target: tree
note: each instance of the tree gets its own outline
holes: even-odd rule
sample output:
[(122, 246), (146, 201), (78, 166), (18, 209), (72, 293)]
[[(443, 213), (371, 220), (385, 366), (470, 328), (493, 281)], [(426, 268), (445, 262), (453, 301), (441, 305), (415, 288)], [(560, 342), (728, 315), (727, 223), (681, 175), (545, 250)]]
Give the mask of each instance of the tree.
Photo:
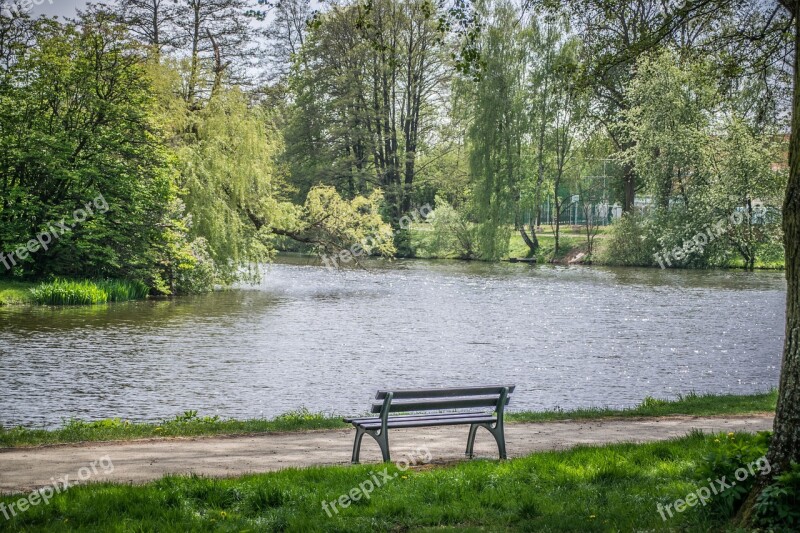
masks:
[[(188, 53), (189, 66), (183, 94), (186, 102), (193, 110), (202, 107), (200, 99), (209, 96), (221, 87), (224, 77), (235, 75), (235, 68), (245, 66), (243, 62), (253, 54), (252, 44), (254, 32), (248, 12), (248, 0), (178, 0), (178, 5), (174, 20), (178, 29), (176, 37), (183, 51)], [(204, 73), (210, 73), (209, 77), (204, 77)]]
[(427, 0), (381, 1), (337, 7), (314, 18), (290, 82), (295, 100), (294, 118), (287, 132), (287, 139), (293, 148), (288, 154), (292, 165), (292, 180), (307, 190), (316, 182), (334, 184), (340, 192), (352, 195), (368, 192), (376, 186), (385, 192), (387, 215), (395, 222), (410, 206), (418, 154), (437, 114), (434, 102), (447, 79), (443, 66), (445, 59), (441, 32), (436, 20), (436, 6)]
[(766, 214), (766, 209), (779, 206), (781, 193), (785, 188), (785, 171), (772, 169), (772, 163), (780, 153), (781, 145), (774, 140), (778, 135), (757, 137), (740, 117), (733, 115), (726, 118), (725, 135), (716, 141), (710, 157), (714, 177), (710, 190), (710, 195), (715, 217), (733, 217), (736, 223), (728, 226), (726, 236), (741, 257), (745, 266), (749, 271), (754, 269), (757, 254), (762, 245), (780, 239), (779, 230)]
[(481, 65), (480, 79), (474, 85), (474, 111), (468, 135), (471, 143), (470, 167), (474, 182), (474, 198), (479, 225), (478, 238), (482, 257), (489, 259), (501, 258), (508, 251), (508, 227), (519, 219), (518, 210), (522, 176), (522, 141), (527, 129), (525, 109), (525, 60), (527, 52), (517, 24), (518, 14), (510, 3), (500, 2), (483, 6), (484, 17), (492, 16), (480, 43)]
[(710, 122), (719, 100), (714, 83), (707, 74), (707, 67), (701, 63), (680, 64), (680, 59), (674, 51), (664, 50), (642, 57), (637, 64), (637, 72), (628, 89), (630, 106), (625, 115), (625, 130), (629, 132), (631, 147), (625, 155), (653, 197), (658, 208), (667, 210), (673, 197), (679, 198), (683, 208), (689, 208), (696, 192), (708, 187), (706, 154), (711, 138)]
[(118, 0), (118, 10), (123, 21), (134, 36), (151, 50), (157, 62), (165, 47), (175, 46), (178, 42), (178, 36), (174, 26), (177, 13), (175, 0)]
[(144, 57), (127, 39), (126, 31), (111, 14), (99, 10), (86, 13), (75, 23), (63, 24), (48, 19), (9, 21), (0, 16), (0, 28), (25, 27), (5, 43), (8, 54), (0, 76), (0, 197), (0, 250), (14, 249), (57, 223), (72, 225), (75, 213), (93, 199), (102, 197), (108, 209), (75, 225), (70, 231), (63, 231), (59, 239), (30, 254), (18, 264), (13, 274), (29, 277), (52, 275), (137, 278), (159, 288), (166, 277), (165, 255), (186, 253), (184, 242), (166, 246), (172, 231), (179, 231), (182, 214), (174, 208), (177, 197), (170, 154), (162, 141)]
[(768, 456), (772, 469), (772, 476), (789, 469), (791, 462), (800, 463), (800, 3), (796, 0), (780, 0), (793, 24), (793, 84), (791, 134), (789, 156), (789, 174), (783, 206), (783, 226), (786, 263), (787, 297), (785, 342), (781, 368), (778, 399), (773, 433)]
[[(670, 43), (683, 53), (701, 45), (711, 33), (718, 19), (730, 6), (712, 6), (705, 3), (654, 2), (650, 0), (609, 1), (605, 0), (571, 0), (563, 9), (569, 13), (574, 29), (582, 38), (582, 63), (586, 66), (582, 76), (583, 84), (593, 92), (594, 98), (592, 110), (594, 118), (603, 125), (619, 151), (629, 151), (633, 145), (624, 128), (623, 119), (630, 106), (627, 88), (636, 69), (636, 62), (641, 52), (664, 43)], [(622, 188), (622, 210), (627, 213), (633, 211), (636, 192), (641, 186), (633, 165), (623, 167)]]
[(570, 204), (565, 199), (569, 193), (569, 187), (565, 187), (568, 173), (579, 172), (580, 141), (583, 136), (581, 132), (586, 114), (588, 101), (584, 90), (578, 82), (576, 75), (579, 67), (577, 56), (579, 48), (577, 40), (566, 41), (553, 62), (554, 77), (551, 89), (553, 109), (551, 129), (548, 133), (545, 148), (550, 154), (553, 198), (555, 211), (554, 242), (554, 257), (559, 253), (560, 227), (560, 216), (563, 209)]

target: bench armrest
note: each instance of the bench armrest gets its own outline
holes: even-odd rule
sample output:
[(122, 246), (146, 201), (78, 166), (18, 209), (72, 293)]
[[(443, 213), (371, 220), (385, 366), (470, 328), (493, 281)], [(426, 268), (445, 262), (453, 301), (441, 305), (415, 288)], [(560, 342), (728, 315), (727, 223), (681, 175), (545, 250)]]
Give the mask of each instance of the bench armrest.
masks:
[(381, 426), (381, 431), (384, 435), (387, 429), (387, 425), (391, 402), (393, 397), (393, 393), (389, 392), (384, 399), (380, 414)]

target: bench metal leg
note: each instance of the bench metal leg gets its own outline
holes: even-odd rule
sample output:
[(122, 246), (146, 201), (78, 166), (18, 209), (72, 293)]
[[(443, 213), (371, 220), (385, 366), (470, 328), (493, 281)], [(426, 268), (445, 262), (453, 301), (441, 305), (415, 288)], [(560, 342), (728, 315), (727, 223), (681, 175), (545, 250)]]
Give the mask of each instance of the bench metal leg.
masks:
[(484, 427), (490, 432), (497, 442), (500, 459), (507, 459), (506, 449), (504, 435), (504, 428), (502, 422), (498, 422), (492, 428), (492, 425), (487, 423), (473, 424), (471, 425), (467, 444), (466, 454), (469, 458), (473, 458), (473, 450), (475, 437), (478, 427)]
[(374, 438), (378, 444), (381, 450), (384, 463), (390, 461), (389, 443), (388, 440), (388, 432), (375, 431), (371, 430), (365, 430), (357, 426), (357, 432), (355, 438), (351, 464), (359, 464), (360, 449), (362, 440), (365, 433), (368, 434)]
[(363, 436), (365, 431), (357, 426), (357, 432), (355, 437), (353, 450), (351, 462), (353, 464), (358, 464), (359, 462), (360, 449)]
[(465, 455), (469, 458), (473, 458), (473, 452), (474, 442), (477, 430), (479, 426), (475, 424), (471, 424), (470, 427)]

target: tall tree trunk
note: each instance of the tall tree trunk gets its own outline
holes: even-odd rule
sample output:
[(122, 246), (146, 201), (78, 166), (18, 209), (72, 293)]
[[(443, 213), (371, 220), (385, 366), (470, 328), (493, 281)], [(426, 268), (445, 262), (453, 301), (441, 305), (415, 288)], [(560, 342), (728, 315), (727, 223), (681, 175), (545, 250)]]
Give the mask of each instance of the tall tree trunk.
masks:
[(777, 407), (774, 425), (774, 433), (768, 456), (773, 472), (786, 470), (791, 460), (800, 462), (800, 88), (797, 83), (800, 79), (800, 65), (798, 61), (798, 50), (800, 50), (800, 2), (796, 1), (793, 4), (795, 31), (794, 85), (789, 163), (790, 169), (783, 209), (783, 223), (787, 288), (786, 305), (786, 320), (785, 341)]
[(781, 369), (777, 405), (773, 428), (773, 435), (767, 456), (771, 469), (768, 475), (760, 477), (740, 510), (739, 521), (744, 524), (750, 522), (756, 498), (776, 475), (787, 470), (792, 461), (800, 463), (800, 85), (800, 65), (798, 55), (800, 48), (800, 1), (796, 0), (792, 3), (784, 2), (794, 14), (795, 45), (793, 77), (794, 81), (791, 132), (789, 152), (789, 175), (783, 209), (783, 223), (787, 288), (785, 341)]
[(633, 212), (635, 201), (635, 176), (633, 166), (627, 163), (623, 166), (623, 202), (622, 209), (624, 213), (629, 213)]

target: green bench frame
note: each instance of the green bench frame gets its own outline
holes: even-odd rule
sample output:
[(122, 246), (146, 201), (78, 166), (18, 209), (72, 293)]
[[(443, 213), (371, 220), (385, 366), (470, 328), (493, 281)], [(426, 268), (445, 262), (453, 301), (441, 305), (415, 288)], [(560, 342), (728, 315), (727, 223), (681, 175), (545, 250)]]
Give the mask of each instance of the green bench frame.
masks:
[[(368, 434), (376, 440), (381, 450), (384, 462), (390, 461), (388, 430), (393, 429), (453, 425), (470, 425), (466, 450), (466, 455), (472, 459), (475, 436), (478, 428), (483, 427), (491, 433), (497, 442), (500, 459), (507, 459), (504, 432), (504, 411), (516, 386), (486, 386), (457, 388), (378, 390), (370, 412), (378, 416), (344, 418), (345, 422), (353, 424), (356, 430), (351, 463), (358, 464), (361, 444), (364, 435)], [(413, 414), (391, 415), (393, 413), (415, 413)], [(482, 412), (473, 410), (477, 408), (483, 408)]]

